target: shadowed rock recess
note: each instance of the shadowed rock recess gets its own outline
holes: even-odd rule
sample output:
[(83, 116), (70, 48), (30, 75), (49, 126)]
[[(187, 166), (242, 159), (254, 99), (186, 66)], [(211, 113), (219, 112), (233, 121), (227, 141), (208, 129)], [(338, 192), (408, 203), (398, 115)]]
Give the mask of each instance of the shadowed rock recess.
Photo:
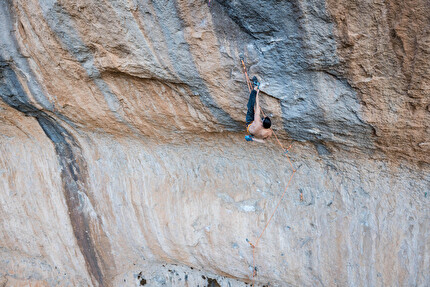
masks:
[[(0, 10), (0, 286), (250, 286), (255, 279), (255, 286), (428, 286), (430, 279), (430, 7), (429, 0), (384, 1), (282, 0), (210, 0), (145, 0), (2, 0)], [(293, 145), (288, 154), (297, 170), (283, 200), (255, 250), (256, 275), (253, 279), (253, 251), (247, 239), (255, 243), (275, 208), (293, 171), (275, 139), (264, 145), (244, 142), (248, 90), (239, 58), (244, 57), (249, 73), (262, 79), (261, 98), (263, 110), (272, 118), (273, 128), (284, 146)]]

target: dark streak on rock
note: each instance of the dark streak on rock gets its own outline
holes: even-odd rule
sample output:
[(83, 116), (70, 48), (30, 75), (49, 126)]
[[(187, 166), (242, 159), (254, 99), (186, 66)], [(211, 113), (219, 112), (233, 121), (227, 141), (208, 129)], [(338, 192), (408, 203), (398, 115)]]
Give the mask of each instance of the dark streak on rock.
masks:
[(85, 176), (87, 167), (80, 147), (71, 135), (60, 125), (52, 118), (44, 116), (35, 117), (44, 131), (54, 144), (56, 152), (59, 158), (59, 163), (62, 168), (61, 175), (66, 200), (74, 233), (79, 246), (89, 268), (90, 273), (94, 276), (101, 286), (103, 286), (103, 276), (99, 265), (95, 247), (91, 239), (90, 217), (83, 212), (84, 203), (79, 193), (83, 192), (87, 189)]
[(83, 210), (84, 203), (79, 193), (84, 193), (87, 189), (87, 184), (86, 180), (87, 168), (80, 146), (69, 132), (63, 127), (52, 117), (45, 112), (38, 109), (29, 102), (28, 98), (21, 85), (15, 72), (11, 67), (9, 63), (0, 56), (0, 96), (3, 101), (11, 107), (23, 113), (27, 116), (31, 116), (36, 119), (49, 139), (53, 142), (61, 168), (61, 177), (63, 185), (63, 189), (75, 237), (86, 262), (89, 272), (99, 284), (99, 286), (104, 286), (103, 281), (103, 277), (95, 247), (91, 239), (90, 218)]

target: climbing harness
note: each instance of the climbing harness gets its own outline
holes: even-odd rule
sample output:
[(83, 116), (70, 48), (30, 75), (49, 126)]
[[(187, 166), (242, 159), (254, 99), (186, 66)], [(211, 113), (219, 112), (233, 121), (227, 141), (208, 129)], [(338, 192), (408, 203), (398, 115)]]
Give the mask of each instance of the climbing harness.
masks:
[(248, 134), (250, 134), (249, 129), (249, 128), (252, 124), (254, 122), (252, 122), (248, 124), (246, 128)]
[[(255, 241), (255, 243), (253, 243), (247, 239), (246, 240), (250, 245), (251, 249), (252, 247), (253, 259), (252, 286), (255, 286), (255, 278), (257, 275), (256, 259), (255, 258), (256, 254), (256, 250), (260, 241), (260, 240), (265, 232), (284, 197), (293, 178), (293, 177), (297, 170), (294, 167), (288, 154), (288, 153), (292, 146), (292, 143), (287, 149), (283, 146), (275, 132), (272, 130), (273, 134), (277, 142), (283, 151), (283, 153), (287, 159), (291, 167), (292, 173), (286, 186), (274, 210), (269, 219), (265, 225), (262, 231)], [(246, 67), (243, 57), (240, 58), (248, 87), (250, 93), (252, 89), (252, 84), (249, 78)], [(303, 201), (303, 194), (301, 191), (300, 196), (300, 201)], [(261, 109), (264, 116), (266, 116), (263, 110)]]

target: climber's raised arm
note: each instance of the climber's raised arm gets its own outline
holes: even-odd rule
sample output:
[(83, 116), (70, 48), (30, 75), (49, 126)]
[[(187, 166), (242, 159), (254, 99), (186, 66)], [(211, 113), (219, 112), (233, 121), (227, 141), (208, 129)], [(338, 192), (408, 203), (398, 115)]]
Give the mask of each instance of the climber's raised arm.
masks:
[(253, 121), (257, 121), (261, 122), (261, 112), (259, 102), (259, 90), (260, 92), (258, 85), (255, 90), (257, 91), (256, 97), (255, 112), (255, 120)]
[(261, 109), (259, 103), (259, 83), (256, 77), (253, 77), (252, 82), (252, 90), (250, 94), (249, 99), (247, 106), (248, 109), (246, 117), (247, 131), (250, 135), (248, 135), (244, 138), (248, 141), (253, 141), (264, 142), (264, 138), (265, 139), (271, 136), (272, 132), (270, 128), (271, 122), (269, 117), (261, 118)]

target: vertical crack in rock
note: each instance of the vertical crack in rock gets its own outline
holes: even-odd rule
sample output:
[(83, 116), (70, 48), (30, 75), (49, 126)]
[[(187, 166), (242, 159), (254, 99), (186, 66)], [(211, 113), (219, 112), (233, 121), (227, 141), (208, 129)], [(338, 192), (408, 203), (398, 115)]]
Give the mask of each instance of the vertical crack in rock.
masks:
[(80, 249), (85, 259), (89, 272), (94, 278), (100, 286), (104, 286), (103, 279), (103, 273), (101, 269), (101, 258), (92, 239), (91, 225), (98, 224), (98, 221), (93, 222), (90, 213), (84, 209), (88, 209), (85, 197), (87, 197), (86, 190), (88, 189), (86, 177), (87, 173), (87, 167), (80, 147), (72, 135), (68, 132), (50, 116), (44, 112), (39, 110), (30, 103), (19, 81), (17, 76), (8, 63), (0, 56), (0, 96), (5, 103), (28, 116), (34, 117), (38, 122), (47, 136), (54, 144), (61, 168), (61, 177), (63, 185), (63, 189), (74, 234)]

